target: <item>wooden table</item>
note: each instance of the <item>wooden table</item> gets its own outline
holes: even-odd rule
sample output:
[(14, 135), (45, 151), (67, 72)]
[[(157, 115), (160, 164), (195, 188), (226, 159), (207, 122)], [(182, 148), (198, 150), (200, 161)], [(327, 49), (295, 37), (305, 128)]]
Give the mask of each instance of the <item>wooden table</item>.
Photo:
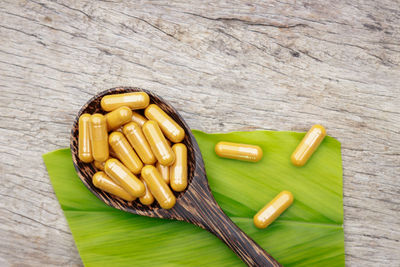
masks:
[(166, 98), (179, 110), (191, 127), (209, 132), (223, 132), (260, 129), (306, 131), (312, 124), (319, 123), (325, 125), (329, 134), (342, 142), (346, 263), (350, 266), (400, 266), (400, 5), (399, 0), (332, 1), (326, 4), (322, 1), (238, 1), (217, 3), (213, 1), (159, 1), (152, 3), (138, 3), (122, 1), (26, 1), (6, 0), (0, 4), (0, 178), (0, 266), (82, 266), (68, 226), (55, 196), (41, 157), (42, 153), (69, 146), (70, 127), (79, 108), (97, 92), (120, 85), (130, 85), (149, 89)]

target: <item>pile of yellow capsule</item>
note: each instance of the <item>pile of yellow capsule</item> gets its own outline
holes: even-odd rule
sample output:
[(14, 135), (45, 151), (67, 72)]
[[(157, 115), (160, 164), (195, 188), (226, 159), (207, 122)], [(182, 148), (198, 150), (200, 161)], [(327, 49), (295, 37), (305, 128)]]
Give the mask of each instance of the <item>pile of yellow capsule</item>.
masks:
[[(324, 127), (320, 125), (314, 125), (307, 133), (292, 154), (291, 159), (292, 164), (298, 167), (305, 165), (324, 139), (326, 135), (326, 131)], [(293, 202), (293, 196), (291, 192), (284, 190), (262, 208), (253, 218), (254, 225), (258, 228), (265, 228), (269, 225), (285, 211)], [(255, 145), (226, 142), (223, 141), (216, 144), (215, 149), (216, 154), (221, 157), (226, 158), (252, 162), (258, 162), (263, 157), (263, 151), (259, 146)]]
[[(158, 106), (150, 103), (150, 97), (144, 92), (108, 95), (103, 97), (101, 101), (101, 107), (107, 114), (82, 114), (79, 120), (79, 159), (86, 163), (93, 163), (98, 170), (93, 176), (92, 180), (94, 185), (104, 191), (128, 201), (133, 201), (137, 199), (144, 205), (151, 205), (156, 199), (162, 208), (169, 209), (175, 205), (176, 199), (172, 191), (180, 192), (186, 189), (188, 177), (187, 160), (187, 148), (182, 142), (185, 136), (184, 129), (180, 126)], [(259, 228), (265, 228), (284, 212), (293, 202), (293, 196), (291, 192), (284, 190), (260, 210), (253, 218), (255, 226)], [(227, 142), (222, 141), (215, 145), (215, 151), (218, 156), (226, 158), (252, 162), (258, 162), (263, 157), (263, 152), (260, 146)], [(300, 167), (306, 163), (324, 139), (326, 132), (322, 125), (314, 125), (304, 137), (291, 156), (291, 160), (294, 165)], [(144, 109), (144, 117), (136, 111)]]
[[(150, 99), (147, 93), (143, 92), (117, 94), (104, 96), (101, 101), (101, 108), (108, 113), (104, 115), (97, 113), (91, 115), (86, 113), (81, 115), (79, 119), (79, 159), (87, 164), (92, 162), (98, 171), (92, 176), (93, 185), (106, 192), (128, 201), (133, 201), (138, 198), (143, 205), (151, 205), (156, 200), (163, 209), (170, 209), (175, 205), (176, 199), (172, 191), (181, 192), (187, 187), (187, 147), (182, 142), (185, 136), (184, 129), (180, 126), (158, 106), (150, 103)], [(144, 116), (136, 111), (144, 109)]]

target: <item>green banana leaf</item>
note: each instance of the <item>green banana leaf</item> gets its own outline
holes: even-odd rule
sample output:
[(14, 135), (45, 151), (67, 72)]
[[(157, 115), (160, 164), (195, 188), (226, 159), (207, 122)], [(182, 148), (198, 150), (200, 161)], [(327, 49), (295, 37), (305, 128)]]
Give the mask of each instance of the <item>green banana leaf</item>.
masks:
[[(217, 201), (228, 216), (244, 231), (281, 263), (285, 266), (344, 266), (344, 246), (342, 194), (342, 174), (340, 144), (335, 138), (327, 137), (306, 165), (300, 168), (293, 166), (290, 162), (290, 155), (302, 138), (305, 133), (264, 131), (244, 132), (236, 132), (225, 134), (208, 134), (195, 130), (193, 132), (199, 144), (203, 157), (210, 186)], [(43, 155), (55, 192), (67, 219), (81, 257), (85, 266), (245, 266), (219, 239), (208, 232), (190, 224), (182, 222), (143, 217), (123, 212), (107, 206), (90, 193), (78, 178), (73, 166), (69, 149), (62, 149)], [(254, 227), (252, 219), (254, 214), (282, 190), (292, 191), (295, 200), (292, 206), (267, 228), (261, 230)], [(257, 163), (252, 163), (220, 158), (214, 154), (214, 145), (221, 140), (261, 145), (264, 153), (263, 159)]]

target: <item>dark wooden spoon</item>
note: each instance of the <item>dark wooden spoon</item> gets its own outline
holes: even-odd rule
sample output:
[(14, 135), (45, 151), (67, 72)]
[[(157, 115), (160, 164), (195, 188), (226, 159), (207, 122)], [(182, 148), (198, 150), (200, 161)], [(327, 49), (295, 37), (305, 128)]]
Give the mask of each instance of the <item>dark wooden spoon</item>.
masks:
[[(211, 192), (206, 175), (204, 164), (199, 147), (188, 126), (183, 119), (173, 107), (160, 97), (148, 91), (139, 88), (129, 87), (117, 87), (102, 92), (96, 95), (83, 106), (76, 117), (72, 128), (70, 144), (74, 166), (80, 178), (87, 188), (100, 199), (109, 206), (128, 212), (145, 216), (186, 221), (205, 229), (217, 236), (239, 257), (249, 266), (281, 266), (278, 262), (255, 242), (236, 226), (217, 204)], [(95, 187), (92, 182), (92, 177), (96, 171), (94, 164), (86, 164), (79, 160), (78, 155), (78, 121), (81, 114), (86, 113), (105, 113), (101, 110), (100, 103), (101, 99), (104, 95), (143, 91), (149, 94), (151, 102), (156, 104), (175, 120), (180, 125), (185, 129), (186, 136), (183, 142), (188, 147), (188, 186), (186, 190), (180, 193), (176, 193), (177, 201), (175, 206), (169, 210), (162, 209), (157, 203), (150, 206), (143, 205), (137, 201), (133, 202), (129, 202), (116, 198), (105, 192)]]

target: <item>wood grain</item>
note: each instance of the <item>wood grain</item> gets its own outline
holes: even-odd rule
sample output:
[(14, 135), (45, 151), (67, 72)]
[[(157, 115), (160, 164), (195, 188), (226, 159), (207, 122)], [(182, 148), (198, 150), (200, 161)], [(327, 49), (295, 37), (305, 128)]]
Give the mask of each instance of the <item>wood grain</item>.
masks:
[(347, 266), (395, 266), (400, 264), (400, 156), (400, 4), (399, 0), (282, 1), (158, 1), (149, 3), (132, 1), (17, 1), (5, 0), (0, 6), (0, 175), (2, 184), (0, 191), (0, 266), (82, 266), (68, 227), (54, 194), (41, 157), (42, 153), (68, 146), (70, 128), (80, 107), (97, 92), (120, 85), (128, 85), (149, 89), (162, 96), (177, 108), (191, 128), (212, 132), (260, 129), (306, 131), (312, 124), (320, 123), (326, 127), (328, 134), (342, 142), (346, 261)]

